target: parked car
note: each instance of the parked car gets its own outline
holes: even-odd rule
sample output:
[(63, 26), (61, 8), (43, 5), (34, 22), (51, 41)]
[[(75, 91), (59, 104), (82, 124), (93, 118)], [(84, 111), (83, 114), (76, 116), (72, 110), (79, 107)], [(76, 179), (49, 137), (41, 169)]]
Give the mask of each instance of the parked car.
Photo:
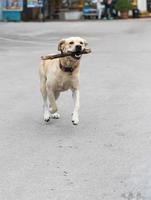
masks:
[(97, 17), (97, 13), (96, 4), (91, 2), (92, 1), (89, 1), (85, 3), (83, 10), (83, 15), (84, 19), (98, 18)]

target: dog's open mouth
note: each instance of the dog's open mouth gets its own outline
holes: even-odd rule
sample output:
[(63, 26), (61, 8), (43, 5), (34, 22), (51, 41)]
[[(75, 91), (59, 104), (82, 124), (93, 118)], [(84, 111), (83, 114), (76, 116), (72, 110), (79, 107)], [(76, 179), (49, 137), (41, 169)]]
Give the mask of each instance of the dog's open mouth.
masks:
[(80, 52), (72, 52), (71, 55), (74, 59), (78, 59), (76, 60), (80, 59), (82, 55), (82, 51), (78, 51)]
[(76, 52), (74, 56), (77, 58), (80, 58), (82, 56), (81, 52), (77, 52), (77, 54)]

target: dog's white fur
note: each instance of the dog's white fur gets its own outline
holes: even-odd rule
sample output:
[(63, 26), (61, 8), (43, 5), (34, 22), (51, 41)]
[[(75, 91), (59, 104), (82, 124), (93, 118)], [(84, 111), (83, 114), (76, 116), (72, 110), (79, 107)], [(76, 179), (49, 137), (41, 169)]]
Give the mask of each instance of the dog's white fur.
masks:
[[(56, 119), (60, 118), (60, 114), (56, 112), (58, 111), (56, 101), (58, 99), (60, 92), (65, 91), (71, 88), (74, 104), (74, 108), (72, 116), (72, 121), (74, 125), (77, 125), (79, 122), (80, 95), (79, 90), (79, 75), (80, 59), (81, 59), (79, 55), (77, 55), (77, 59), (70, 56), (62, 58), (58, 58), (53, 60), (42, 60), (41, 63), (39, 72), (40, 76), (40, 88), (43, 99), (43, 105), (44, 119), (45, 121), (49, 121), (51, 115), (53, 116), (52, 117)], [(71, 38), (63, 39), (61, 40), (58, 45), (58, 50), (62, 52), (75, 52), (77, 44), (78, 45), (80, 45), (82, 50), (86, 48), (87, 42), (83, 39), (79, 37), (69, 37)], [(61, 65), (67, 68), (72, 68), (73, 72), (72, 73), (68, 72), (64, 72), (64, 71), (60, 69), (60, 63), (62, 64)], [(50, 104), (48, 107), (47, 96)]]

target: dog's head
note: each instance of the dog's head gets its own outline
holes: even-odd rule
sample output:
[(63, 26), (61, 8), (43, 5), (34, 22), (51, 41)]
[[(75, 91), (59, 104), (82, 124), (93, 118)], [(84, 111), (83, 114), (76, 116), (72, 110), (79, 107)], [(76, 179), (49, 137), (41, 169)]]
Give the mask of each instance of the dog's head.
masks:
[(78, 37), (69, 37), (71, 38), (63, 39), (61, 40), (58, 45), (58, 50), (62, 52), (63, 53), (73, 52), (72, 56), (73, 58), (78, 60), (79, 59), (81, 58), (81, 52), (85, 49), (88, 44), (87, 41), (82, 38)]

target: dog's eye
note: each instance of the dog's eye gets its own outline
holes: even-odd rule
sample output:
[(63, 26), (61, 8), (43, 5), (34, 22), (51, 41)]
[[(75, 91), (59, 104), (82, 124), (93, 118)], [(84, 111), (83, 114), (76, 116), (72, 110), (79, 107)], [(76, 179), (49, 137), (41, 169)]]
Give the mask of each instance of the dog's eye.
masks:
[(83, 45), (83, 42), (81, 40), (80, 44)]
[(68, 43), (71, 45), (75, 43), (72, 41)]

